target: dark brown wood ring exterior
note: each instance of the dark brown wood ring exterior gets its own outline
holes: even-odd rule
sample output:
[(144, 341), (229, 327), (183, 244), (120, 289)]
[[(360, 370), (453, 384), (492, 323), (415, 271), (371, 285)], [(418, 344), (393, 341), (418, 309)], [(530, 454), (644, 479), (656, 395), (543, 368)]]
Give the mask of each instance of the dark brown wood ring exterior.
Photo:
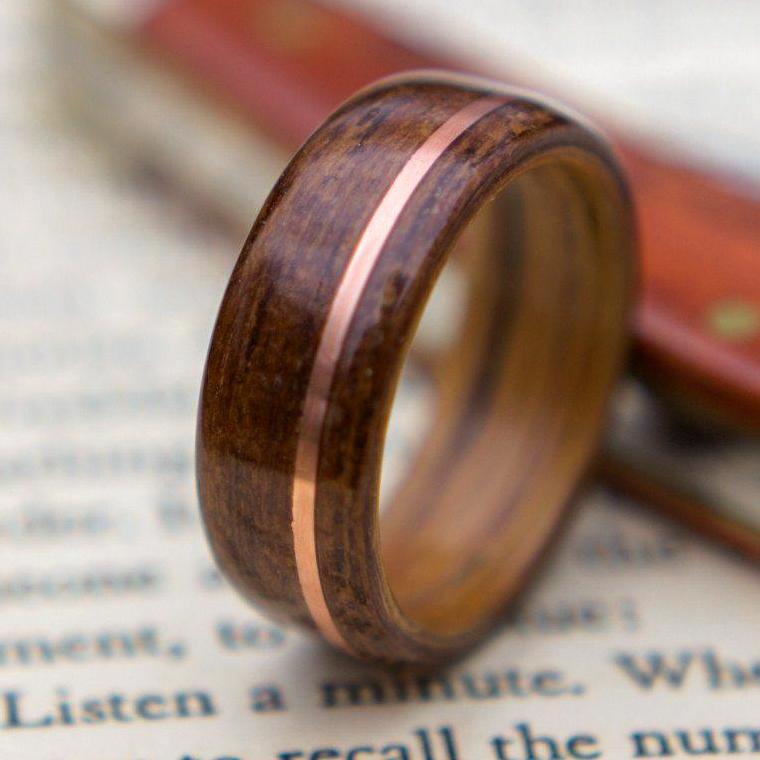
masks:
[[(293, 158), (258, 217), (233, 272), (214, 328), (201, 395), (196, 449), (199, 495), (210, 541), (221, 568), (246, 597), (279, 618), (318, 628), (330, 642), (359, 657), (390, 662), (431, 663), (454, 656), (483, 637), (523, 586), (570, 503), (594, 453), (608, 397), (624, 360), (633, 294), (634, 238), (629, 198), (614, 159), (596, 133), (556, 107), (489, 82), (422, 72), (384, 81), (356, 95), (322, 125)], [(479, 226), (481, 267), (472, 267), (471, 297), (459, 345), (441, 365), (435, 422), (428, 441), (382, 521), (381, 543), (378, 496), (385, 432), (399, 374), (427, 298), (454, 245), (472, 227)]]

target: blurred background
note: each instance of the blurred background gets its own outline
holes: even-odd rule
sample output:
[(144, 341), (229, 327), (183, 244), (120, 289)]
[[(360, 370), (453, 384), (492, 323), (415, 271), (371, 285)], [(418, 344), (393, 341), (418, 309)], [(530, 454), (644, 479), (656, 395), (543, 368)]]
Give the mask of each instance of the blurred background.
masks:
[[(208, 337), (229, 272), (261, 203), (294, 149), (331, 110), (361, 85), (399, 70), (434, 66), (476, 72), (548, 93), (595, 120), (613, 140), (634, 183), (642, 218), (644, 288), (631, 376), (623, 386), (600, 471), (618, 490), (594, 490), (550, 571), (514, 625), (476, 657), (481, 665), (514, 657), (586, 657), (590, 632), (581, 606), (594, 603), (594, 630), (608, 646), (669, 641), (689, 619), (698, 631), (688, 637), (711, 643), (730, 635), (739, 650), (752, 650), (760, 610), (756, 569), (730, 550), (760, 557), (760, 299), (760, 46), (760, 6), (749, 2), (550, 2), (414, 0), (7, 0), (0, 5), (0, 202), (0, 516), (2, 641), (49, 640), (68, 630), (92, 637), (105, 627), (126, 634), (154, 625), (157, 644), (124, 661), (86, 669), (63, 656), (56, 672), (36, 670), (9, 656), (0, 659), (0, 679), (29, 691), (40, 706), (61, 683), (91, 694), (129, 682), (135, 689), (174, 688), (209, 678), (222, 704), (231, 748), (220, 746), (218, 731), (194, 727), (184, 735), (188, 748), (241, 753), (262, 730), (273, 752), (287, 733), (319, 738), (308, 697), (297, 697), (288, 723), (253, 730), (243, 694), (253, 682), (316, 682), (335, 670), (355, 677), (362, 670), (333, 656), (312, 657), (318, 645), (263, 621), (227, 590), (211, 564), (198, 520), (193, 480), (194, 414)], [(410, 411), (389, 445), (389, 456), (404, 460), (417, 420)], [(49, 757), (49, 740), (31, 731), (15, 757)], [(154, 728), (148, 744), (158, 757), (172, 757), (177, 737)], [(643, 506), (675, 515), (724, 548), (714, 549)], [(379, 725), (373, 716), (335, 722), (336, 735)], [(70, 739), (80, 758), (106, 745), (103, 737)], [(564, 634), (563, 639), (543, 637), (536, 615)], [(145, 737), (129, 734), (126, 750), (143, 750)], [(695, 716), (710, 714), (696, 698), (689, 708)], [(477, 733), (486, 713), (472, 718), (469, 730)], [(386, 712), (382, 729), (402, 718)]]
[(741, 2), (716, 12), (712, 3), (475, 3), (466, 5), (419, 0), (411, 3), (315, 2), (308, 0), (181, 0), (146, 2), (63, 0), (26, 15), (48, 15), (36, 24), (49, 74), (45, 92), (71, 129), (118, 164), (118, 171), (137, 176), (193, 223), (229, 237), (229, 260), (290, 154), (332, 109), (366, 83), (402, 70), (433, 67), (479, 73), (559, 99), (599, 124), (616, 147), (630, 180), (638, 212), (642, 259), (642, 288), (636, 317), (633, 372), (638, 382), (626, 385), (608, 447), (607, 476), (619, 486), (756, 556), (760, 554), (753, 490), (760, 412), (760, 279), (756, 262), (760, 231), (757, 71), (760, 59), (753, 37), (759, 10)]
[[(627, 134), (658, 143), (660, 150), (752, 180), (760, 171), (756, 123), (759, 118), (757, 71), (760, 65), (755, 36), (760, 13), (751, 3), (728, 3), (718, 13), (711, 2), (630, 3), (481, 1), (463, 4), (441, 0), (312, 2), (304, 0), (257, 0), (250, 2), (136, 2), (65, 0), (51, 4), (54, 20), (49, 21), (65, 66), (57, 72), (74, 76), (69, 92), (98, 124), (110, 115), (134, 119), (119, 135), (137, 141), (133, 131), (140, 119), (164, 126), (180, 141), (190, 140), (197, 125), (185, 123), (182, 135), (170, 119), (168, 74), (180, 75), (173, 92), (216, 114), (214, 129), (222, 140), (222, 119), (236, 113), (249, 131), (257, 131), (290, 150), (326, 113), (365, 82), (399, 70), (437, 65), (480, 73), (547, 92)], [(155, 105), (152, 99), (165, 101), (163, 114)]]

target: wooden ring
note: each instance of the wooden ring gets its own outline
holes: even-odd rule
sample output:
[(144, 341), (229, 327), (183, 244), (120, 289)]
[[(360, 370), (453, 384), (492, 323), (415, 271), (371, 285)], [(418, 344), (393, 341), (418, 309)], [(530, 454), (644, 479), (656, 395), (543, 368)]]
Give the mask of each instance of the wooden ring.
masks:
[[(197, 454), (199, 494), (209, 538), (221, 568), (245, 596), (280, 617), (317, 628), (331, 643), (357, 656), (393, 662), (435, 662), (455, 655), (482, 637), (520, 590), (570, 502), (595, 451), (607, 401), (625, 355), (633, 291), (634, 236), (629, 199), (618, 168), (600, 137), (568, 114), (531, 96), (482, 81), (419, 73), (380, 82), (347, 102), (312, 135), (289, 164), (259, 215), (232, 274), (213, 333), (200, 400)], [(478, 224), (482, 267), (472, 267), (472, 293), (462, 338), (452, 358), (442, 361), (434, 427), (404, 486), (383, 516), (381, 543), (378, 495), (386, 427), (402, 364), (435, 280), (457, 239)]]

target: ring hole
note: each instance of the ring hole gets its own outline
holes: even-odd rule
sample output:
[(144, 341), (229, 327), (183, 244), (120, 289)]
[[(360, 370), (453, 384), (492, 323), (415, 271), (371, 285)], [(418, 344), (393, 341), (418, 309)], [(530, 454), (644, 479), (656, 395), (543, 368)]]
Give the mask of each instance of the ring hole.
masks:
[[(568, 502), (596, 445), (608, 395), (620, 365), (624, 330), (628, 312), (625, 276), (615, 258), (624, 255), (627, 230), (620, 229), (621, 201), (602, 166), (569, 153), (560, 160), (535, 165), (513, 180), (473, 219), (457, 245), (448, 268), (467, 283), (465, 297), (446, 295), (448, 274), (441, 276), (439, 290), (430, 300), (407, 360), (389, 429), (388, 457), (383, 472), (386, 504), (382, 511), (381, 540), (385, 571), (399, 607), (412, 623), (438, 635), (455, 636), (487, 623), (518, 590)], [(455, 323), (436, 327), (447, 339), (427, 351), (425, 321)], [(407, 470), (405, 476), (388, 474), (391, 467)], [(462, 315), (459, 330), (451, 315)]]
[(395, 496), (409, 472), (409, 468), (429, 436), (434, 413), (436, 386), (433, 367), (439, 364), (443, 356), (450, 355), (456, 345), (462, 341), (463, 315), (468, 309), (469, 290), (468, 279), (460, 260), (465, 246), (470, 245), (471, 238), (462, 237), (454, 250), (451, 258), (440, 274), (418, 326), (408, 359), (404, 364), (393, 403), (385, 443), (380, 492), (380, 508), (382, 512)]

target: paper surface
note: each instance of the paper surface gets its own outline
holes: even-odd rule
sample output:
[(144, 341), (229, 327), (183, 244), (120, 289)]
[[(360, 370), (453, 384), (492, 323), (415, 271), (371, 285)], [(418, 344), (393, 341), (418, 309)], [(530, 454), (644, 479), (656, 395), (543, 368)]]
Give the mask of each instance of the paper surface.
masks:
[(754, 567), (708, 547), (643, 511), (601, 492), (587, 497), (568, 533), (514, 620), (476, 652), (432, 680), (388, 674), (349, 661), (307, 636), (274, 626), (243, 603), (216, 575), (198, 520), (192, 469), (195, 406), (206, 345), (216, 308), (239, 243), (167, 199), (148, 177), (124, 172), (58, 112), (45, 51), (45, 23), (34, 3), (0, 3), (0, 154), (2, 161), (0, 247), (0, 756), (4, 760), (300, 760), (468, 760), (717, 756), (733, 757), (760, 752), (760, 577)]

